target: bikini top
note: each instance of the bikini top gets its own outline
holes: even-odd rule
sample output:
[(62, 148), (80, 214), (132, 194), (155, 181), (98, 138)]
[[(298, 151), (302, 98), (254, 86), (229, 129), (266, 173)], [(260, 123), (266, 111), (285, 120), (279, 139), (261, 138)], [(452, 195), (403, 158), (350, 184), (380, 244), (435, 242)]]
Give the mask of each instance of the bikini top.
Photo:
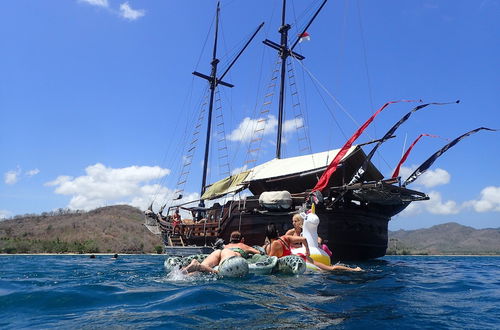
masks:
[[(282, 252), (283, 250), (282, 256), (287, 256), (292, 254), (291, 251), (290, 245), (286, 243), (285, 240), (280, 237), (279, 236), (278, 240), (282, 246)], [(268, 252), (268, 248), (270, 245), (270, 243), (267, 243), (264, 248), (267, 254), (271, 251)]]
[(292, 254), (290, 246), (280, 237), (279, 239), (278, 237), (279, 242), (281, 243), (283, 252), (282, 256), (287, 256)]
[(238, 247), (234, 247), (236, 248), (228, 248), (231, 250), (240, 254), (243, 258), (247, 259), (248, 257), (248, 253), (242, 249)]

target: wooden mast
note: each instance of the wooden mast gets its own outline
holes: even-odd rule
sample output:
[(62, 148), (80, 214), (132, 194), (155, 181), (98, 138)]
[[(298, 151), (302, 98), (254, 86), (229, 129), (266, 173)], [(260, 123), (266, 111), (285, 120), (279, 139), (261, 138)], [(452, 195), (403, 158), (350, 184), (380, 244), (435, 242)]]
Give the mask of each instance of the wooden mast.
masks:
[[(265, 23), (261, 23), (257, 29), (235, 58), (230, 64), (226, 70), (220, 78), (217, 78), (217, 66), (220, 61), (217, 58), (217, 52), (218, 32), (220, 8), (220, 2), (218, 2), (216, 10), (215, 33), (214, 40), (212, 61), (211, 62), (211, 72), (210, 76), (205, 75), (196, 71), (192, 74), (207, 80), (210, 84), (210, 96), (208, 114), (206, 139), (204, 157), (202, 179), (201, 190), (200, 197), (203, 196), (206, 189), (206, 181), (208, 169), (209, 152), (211, 132), (213, 107), (214, 102), (215, 88), (220, 84), (231, 88), (235, 86), (221, 80), (226, 74), (253, 39)], [(199, 207), (204, 207), (204, 201), (200, 198), (200, 200)]]
[(302, 32), (297, 38), (292, 47), (288, 48), (288, 32), (291, 27), (289, 24), (286, 24), (286, 0), (283, 0), (282, 11), (282, 17), (281, 26), (278, 31), (281, 35), (280, 45), (267, 39), (263, 41), (264, 44), (277, 50), (281, 59), (280, 92), (279, 96), (278, 117), (278, 127), (276, 149), (276, 158), (281, 159), (281, 151), (282, 129), (283, 125), (284, 103), (285, 87), (286, 61), (289, 56), (292, 56), (299, 60), (303, 60), (305, 57), (293, 51), (293, 50), (298, 43), (301, 36), (312, 23), (327, 1), (328, 0), (324, 0)]

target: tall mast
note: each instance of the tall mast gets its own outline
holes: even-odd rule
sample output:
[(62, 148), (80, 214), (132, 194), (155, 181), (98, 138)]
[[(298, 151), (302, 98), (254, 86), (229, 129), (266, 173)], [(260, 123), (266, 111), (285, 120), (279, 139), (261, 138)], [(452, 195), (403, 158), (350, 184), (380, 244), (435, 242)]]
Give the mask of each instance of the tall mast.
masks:
[(279, 31), (281, 35), (280, 55), (281, 59), (281, 71), (279, 100), (278, 123), (277, 139), (276, 154), (276, 158), (281, 158), (281, 145), (283, 120), (284, 102), (285, 81), (286, 65), (286, 61), (289, 55), (288, 44), (288, 31), (291, 26), (285, 22), (286, 12), (286, 0), (283, 0), (282, 13), (282, 22)]
[(283, 0), (282, 11), (282, 17), (281, 26), (278, 31), (281, 35), (280, 45), (267, 39), (263, 41), (264, 44), (277, 50), (281, 59), (280, 91), (279, 95), (278, 116), (278, 127), (276, 143), (276, 158), (281, 159), (281, 150), (282, 130), (283, 124), (285, 83), (286, 65), (287, 58), (291, 55), (299, 60), (303, 60), (305, 57), (293, 51), (293, 50), (298, 43), (300, 37), (312, 23), (327, 1), (325, 0), (323, 2), (312, 18), (301, 33), (297, 38), (292, 47), (288, 48), (288, 32), (292, 26), (286, 23), (286, 0)]
[[(210, 96), (208, 113), (207, 128), (206, 140), (204, 157), (202, 178), (201, 191), (200, 196), (202, 196), (206, 189), (206, 183), (208, 168), (209, 152), (211, 132), (213, 107), (216, 87), (220, 84), (231, 88), (235, 86), (221, 80), (227, 73), (255, 36), (265, 23), (261, 23), (257, 29), (239, 53), (231, 63), (221, 77), (217, 79), (217, 66), (220, 61), (217, 58), (217, 52), (218, 30), (219, 24), (220, 2), (218, 2), (216, 11), (215, 32), (212, 61), (211, 62), (211, 72), (210, 76), (194, 71), (193, 74), (210, 82)], [(201, 198), (200, 201), (199, 206), (204, 207), (204, 202)]]
[[(220, 4), (218, 1), (216, 12), (215, 33), (213, 51), (213, 55), (211, 63), (210, 88), (210, 99), (209, 104), (208, 119), (206, 139), (203, 168), (203, 174), (202, 179), (201, 192), (200, 196), (202, 196), (205, 190), (208, 167), (209, 150), (210, 142), (211, 130), (211, 126), (215, 89), (217, 85), (217, 66), (219, 62), (216, 56), (217, 54), (218, 28), (219, 17), (220, 9)], [(200, 206), (203, 202), (202, 200)]]

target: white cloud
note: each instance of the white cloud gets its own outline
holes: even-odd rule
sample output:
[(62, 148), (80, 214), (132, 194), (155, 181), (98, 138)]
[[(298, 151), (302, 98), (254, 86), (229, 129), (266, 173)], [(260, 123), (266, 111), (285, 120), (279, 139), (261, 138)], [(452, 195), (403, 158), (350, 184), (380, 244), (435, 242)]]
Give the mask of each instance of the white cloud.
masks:
[(253, 132), (257, 130), (264, 130), (260, 133), (263, 135), (267, 135), (273, 133), (277, 124), (277, 120), (273, 115), (269, 115), (267, 119), (263, 118), (255, 119), (250, 119), (249, 117), (245, 117), (241, 123), (228, 135), (227, 139), (231, 141), (248, 142), (253, 136)]
[(477, 212), (487, 212), (491, 211), (500, 212), (500, 187), (488, 186), (481, 191), (479, 200), (475, 200), (469, 201), (464, 203), (464, 207), (471, 207)]
[(136, 10), (131, 8), (128, 2), (127, 2), (120, 4), (120, 15), (124, 18), (130, 20), (135, 20), (145, 15), (145, 11), (143, 10)]
[(284, 132), (288, 132), (296, 130), (297, 127), (299, 127), (303, 126), (304, 122), (303, 123), (303, 118), (299, 118), (294, 120), (295, 119), (285, 121), (283, 124), (283, 130)]
[(443, 185), (449, 183), (451, 177), (449, 173), (445, 170), (438, 168), (434, 170), (429, 170), (423, 173), (419, 179), (421, 184), (428, 188), (434, 187), (439, 185)]
[(21, 170), (19, 167), (15, 170), (12, 170), (5, 173), (4, 176), (4, 182), (7, 184), (12, 185), (18, 182), (19, 176), (21, 174)]
[(247, 166), (246, 164), (241, 167), (236, 168), (231, 171), (231, 175), (239, 174), (240, 173), (247, 170), (248, 166), (248, 164)]
[(409, 217), (414, 216), (421, 213), (425, 211), (425, 208), (423, 204), (421, 203), (425, 203), (422, 201), (416, 201), (418, 202), (413, 202), (408, 206), (405, 208), (406, 209), (399, 214), (404, 217)]
[[(18, 169), (9, 171), (4, 174), (4, 182), (7, 184), (12, 185), (18, 182), (22, 174), (22, 171), (20, 167), (16, 167)], [(23, 173), (27, 176), (30, 177), (36, 175), (41, 171), (37, 169), (33, 169)]]
[(450, 200), (444, 202), (440, 193), (432, 190), (429, 194), (430, 200), (426, 201), (420, 201), (411, 203), (400, 215), (407, 217), (426, 212), (433, 214), (443, 215), (456, 214), (461, 211), (462, 207), (454, 201)]
[(450, 200), (443, 202), (441, 195), (439, 192), (432, 191), (428, 194), (430, 198), (429, 202), (428, 200), (423, 203), (426, 204), (426, 208), (429, 213), (436, 214), (446, 215), (447, 214), (456, 214), (460, 212), (461, 208), (455, 201)]
[(69, 176), (60, 176), (55, 179), (55, 180), (45, 183), (46, 186), (53, 186), (60, 185), (64, 183), (73, 179), (73, 177)]
[(3, 219), (5, 219), (11, 216), (12, 214), (12, 213), (6, 210), (1, 210), (0, 208), (0, 220)]
[[(278, 124), (278, 120), (272, 115), (268, 115), (267, 119), (263, 118), (253, 119), (248, 118), (250, 117), (245, 117), (235, 130), (234, 130), (228, 135), (227, 139), (231, 141), (247, 142), (254, 138), (253, 134), (257, 131), (264, 130), (260, 132), (263, 136), (268, 135), (275, 133)], [(296, 127), (300, 127), (303, 123), (303, 119), (297, 120), (292, 119), (284, 122), (283, 125), (283, 132), (288, 132), (292, 131), (296, 129)]]
[[(446, 184), (450, 182), (451, 176), (445, 169), (438, 168), (434, 170), (428, 170), (418, 177), (416, 181), (411, 184), (426, 186), (424, 187), (431, 188), (440, 185)], [(403, 166), (400, 170), (400, 175), (402, 180), (406, 180), (414, 171), (418, 167), (414, 166), (409, 168)]]
[(86, 175), (74, 178), (69, 176), (60, 176), (54, 180), (45, 184), (48, 186), (56, 186), (55, 192), (59, 194), (72, 196), (68, 208), (88, 210), (98, 207), (113, 204), (122, 203), (145, 208), (149, 202), (155, 198), (161, 198), (174, 192), (158, 185), (151, 185), (147, 184), (150, 180), (154, 180), (170, 174), (170, 170), (156, 166), (152, 167), (148, 166), (133, 166), (115, 169), (104, 166), (103, 164), (98, 163), (85, 169)]
[(26, 175), (31, 177), (32, 176), (36, 175), (40, 173), (40, 170), (36, 168), (37, 169), (34, 169), (30, 170), (25, 173)]
[(100, 7), (109, 7), (108, 0), (78, 0), (81, 2), (87, 3), (87, 4)]

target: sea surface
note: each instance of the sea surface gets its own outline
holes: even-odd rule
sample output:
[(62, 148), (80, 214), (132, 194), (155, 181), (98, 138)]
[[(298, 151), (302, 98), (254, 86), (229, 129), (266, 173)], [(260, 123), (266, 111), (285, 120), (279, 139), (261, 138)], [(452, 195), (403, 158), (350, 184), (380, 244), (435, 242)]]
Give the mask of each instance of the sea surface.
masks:
[(212, 276), (185, 277), (179, 274), (166, 274), (163, 265), (164, 255), (122, 255), (116, 260), (107, 255), (98, 255), (93, 260), (87, 255), (0, 255), (0, 329), (37, 328), (79, 329), (126, 328), (142, 329), (161, 328), (186, 328), (263, 329), (286, 328), (377, 329), (395, 328), (404, 329), (500, 329), (500, 257), (480, 257), (412, 256), (388, 257), (375, 261), (354, 264), (366, 270), (361, 273), (314, 273), (297, 276), (275, 275), (256, 275), (241, 279), (218, 279)]

